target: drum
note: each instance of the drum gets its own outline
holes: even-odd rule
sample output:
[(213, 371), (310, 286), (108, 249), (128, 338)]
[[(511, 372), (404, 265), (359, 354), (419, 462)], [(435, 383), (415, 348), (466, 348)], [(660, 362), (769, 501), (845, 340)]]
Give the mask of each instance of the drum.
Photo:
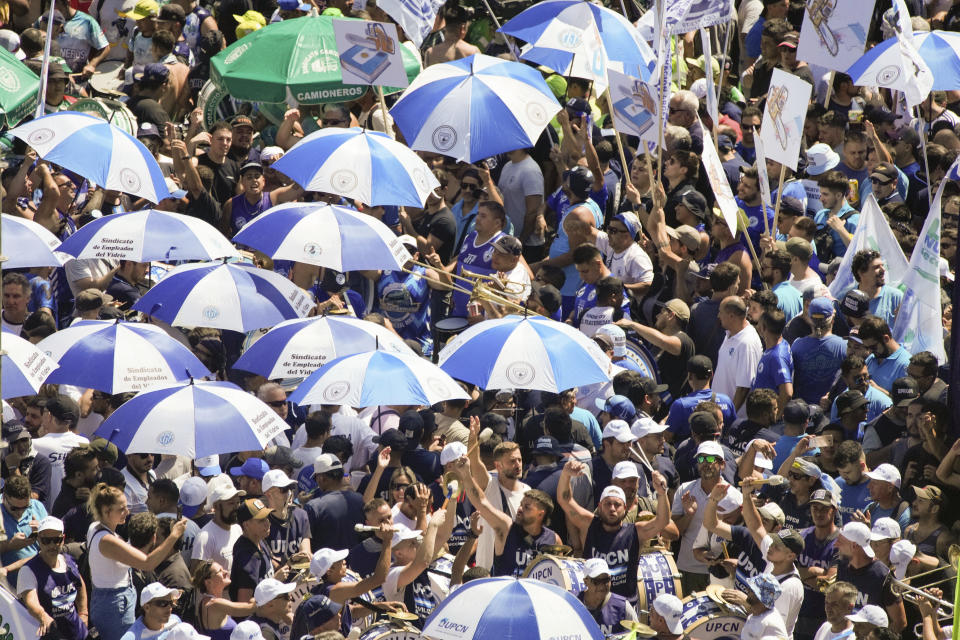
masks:
[(451, 316), (446, 318), (440, 319), (433, 323), (435, 329), (436, 329), (440, 343), (443, 344), (452, 337), (462, 332), (467, 328), (469, 323), (467, 318)]
[(671, 553), (664, 551), (652, 551), (640, 555), (638, 563), (637, 580), (638, 593), (637, 610), (647, 612), (658, 595), (665, 593), (682, 597), (682, 591), (679, 572)]
[(739, 607), (732, 605), (725, 607), (713, 601), (705, 593), (699, 592), (691, 595), (683, 601), (683, 612), (680, 620), (685, 638), (692, 640), (738, 640), (747, 617), (746, 613)]
[(374, 624), (361, 633), (360, 640), (421, 640), (421, 636), (419, 630), (409, 625), (390, 621), (385, 621)]
[(626, 342), (627, 358), (637, 365), (643, 375), (654, 379), (659, 383), (660, 381), (659, 370), (654, 357), (647, 347), (632, 334), (627, 336)]
[(126, 105), (116, 100), (105, 98), (84, 98), (74, 102), (69, 109), (73, 111), (87, 113), (99, 117), (116, 126), (132, 136), (136, 137), (138, 127), (136, 118)]
[(522, 576), (557, 586), (575, 595), (579, 595), (585, 588), (584, 578), (585, 574), (584, 569), (585, 559), (542, 554), (536, 557), (528, 566)]

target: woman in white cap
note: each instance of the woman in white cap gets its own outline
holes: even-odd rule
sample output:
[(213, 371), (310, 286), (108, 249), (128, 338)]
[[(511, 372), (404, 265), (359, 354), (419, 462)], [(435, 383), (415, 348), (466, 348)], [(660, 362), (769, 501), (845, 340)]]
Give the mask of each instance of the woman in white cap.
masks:
[(63, 640), (81, 640), (87, 637), (88, 613), (86, 587), (78, 568), (71, 556), (61, 553), (64, 540), (64, 529), (62, 521), (51, 516), (43, 519), (37, 528), (39, 552), (19, 570), (17, 584), (17, 593), (28, 610), (40, 623), (39, 635), (52, 633)]

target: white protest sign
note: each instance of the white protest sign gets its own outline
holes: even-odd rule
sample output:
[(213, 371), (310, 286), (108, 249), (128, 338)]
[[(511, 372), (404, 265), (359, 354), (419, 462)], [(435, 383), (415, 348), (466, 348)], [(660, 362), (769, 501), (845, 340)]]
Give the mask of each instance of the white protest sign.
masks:
[(658, 131), (656, 125), (656, 115), (658, 107), (658, 92), (656, 86), (638, 79), (610, 70), (609, 75), (609, 87), (615, 128), (622, 133), (636, 136), (646, 141), (657, 142)]
[(807, 211), (820, 211), (823, 207), (820, 198), (821, 193), (819, 184), (817, 181), (810, 179), (803, 179), (801, 182), (806, 192), (807, 198)]
[(803, 126), (812, 89), (810, 84), (779, 68), (775, 68), (772, 75), (762, 121), (761, 136), (767, 157), (796, 170), (803, 136)]
[(700, 122), (704, 132), (704, 147), (701, 157), (702, 162), (723, 217), (730, 229), (733, 236), (737, 234), (738, 213), (739, 207), (735, 199), (711, 134)]
[(399, 24), (409, 38), (419, 48), (430, 33), (434, 25), (438, 11), (444, 4), (443, 0), (379, 0), (377, 6), (384, 11)]
[(35, 619), (19, 601), (5, 588), (0, 588), (0, 638), (23, 639), (29, 639), (38, 637), (37, 631), (40, 626)]
[(334, 19), (332, 23), (339, 57), (343, 84), (374, 85), (396, 87), (406, 87), (409, 83), (404, 67), (396, 25), (371, 21)]
[(846, 71), (864, 52), (875, 0), (868, 0), (864, 2), (839, 2), (835, 0), (807, 0), (797, 50), (798, 59), (836, 71)]

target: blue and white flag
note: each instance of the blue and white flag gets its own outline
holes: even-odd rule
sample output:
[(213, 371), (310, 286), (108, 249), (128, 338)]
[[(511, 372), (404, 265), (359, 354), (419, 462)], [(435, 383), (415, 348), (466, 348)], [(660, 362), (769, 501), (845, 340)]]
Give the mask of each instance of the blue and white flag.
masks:
[(878, 251), (884, 260), (888, 276), (888, 284), (896, 287), (905, 277), (909, 266), (905, 256), (876, 200), (875, 196), (871, 193), (866, 198), (861, 212), (857, 228), (842, 260), (835, 279), (828, 287), (832, 297), (839, 300), (850, 289), (856, 285), (851, 268), (853, 257), (858, 251), (869, 249)]
[(23, 639), (36, 638), (39, 625), (35, 619), (19, 601), (5, 588), (0, 588), (0, 638)]
[(884, 19), (895, 29), (900, 51), (900, 69), (903, 75), (900, 86), (894, 87), (903, 91), (907, 103), (911, 107), (921, 104), (928, 97), (933, 85), (933, 74), (927, 64), (920, 55), (914, 42), (910, 16), (904, 0), (893, 0), (893, 8), (884, 14)]
[(941, 304), (940, 263), (941, 196), (947, 181), (960, 179), (960, 159), (957, 159), (941, 182), (911, 257), (907, 274), (903, 281), (904, 296), (892, 329), (892, 337), (911, 353), (926, 351), (933, 353), (941, 364), (946, 362)]
[(381, 0), (377, 6), (382, 9), (397, 22), (407, 35), (419, 48), (430, 33), (434, 25), (438, 11), (444, 4), (443, 0)]
[(687, 33), (694, 30), (708, 27), (729, 21), (732, 16), (732, 4), (730, 0), (666, 0), (666, 17), (665, 21), (667, 30), (670, 35), (678, 35)]

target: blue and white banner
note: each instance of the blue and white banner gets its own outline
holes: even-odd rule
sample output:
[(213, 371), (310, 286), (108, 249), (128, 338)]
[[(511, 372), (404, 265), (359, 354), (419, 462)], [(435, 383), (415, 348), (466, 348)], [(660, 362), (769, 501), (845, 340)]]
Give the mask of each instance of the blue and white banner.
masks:
[(438, 11), (444, 4), (443, 0), (381, 0), (377, 5), (397, 22), (407, 35), (419, 48), (432, 29), (434, 25)]
[(36, 638), (39, 625), (35, 619), (17, 599), (5, 588), (0, 588), (0, 638), (21, 639), (29, 639)]
[(836, 278), (829, 286), (831, 296), (839, 300), (850, 289), (856, 285), (851, 266), (854, 255), (860, 250), (871, 249), (878, 251), (883, 258), (887, 272), (887, 282), (892, 286), (896, 286), (906, 277), (908, 264), (905, 256), (876, 200), (871, 192), (864, 201), (857, 228), (841, 262)]
[(732, 0), (667, 0), (665, 23), (669, 35), (677, 35), (726, 22), (731, 19), (732, 7)]

